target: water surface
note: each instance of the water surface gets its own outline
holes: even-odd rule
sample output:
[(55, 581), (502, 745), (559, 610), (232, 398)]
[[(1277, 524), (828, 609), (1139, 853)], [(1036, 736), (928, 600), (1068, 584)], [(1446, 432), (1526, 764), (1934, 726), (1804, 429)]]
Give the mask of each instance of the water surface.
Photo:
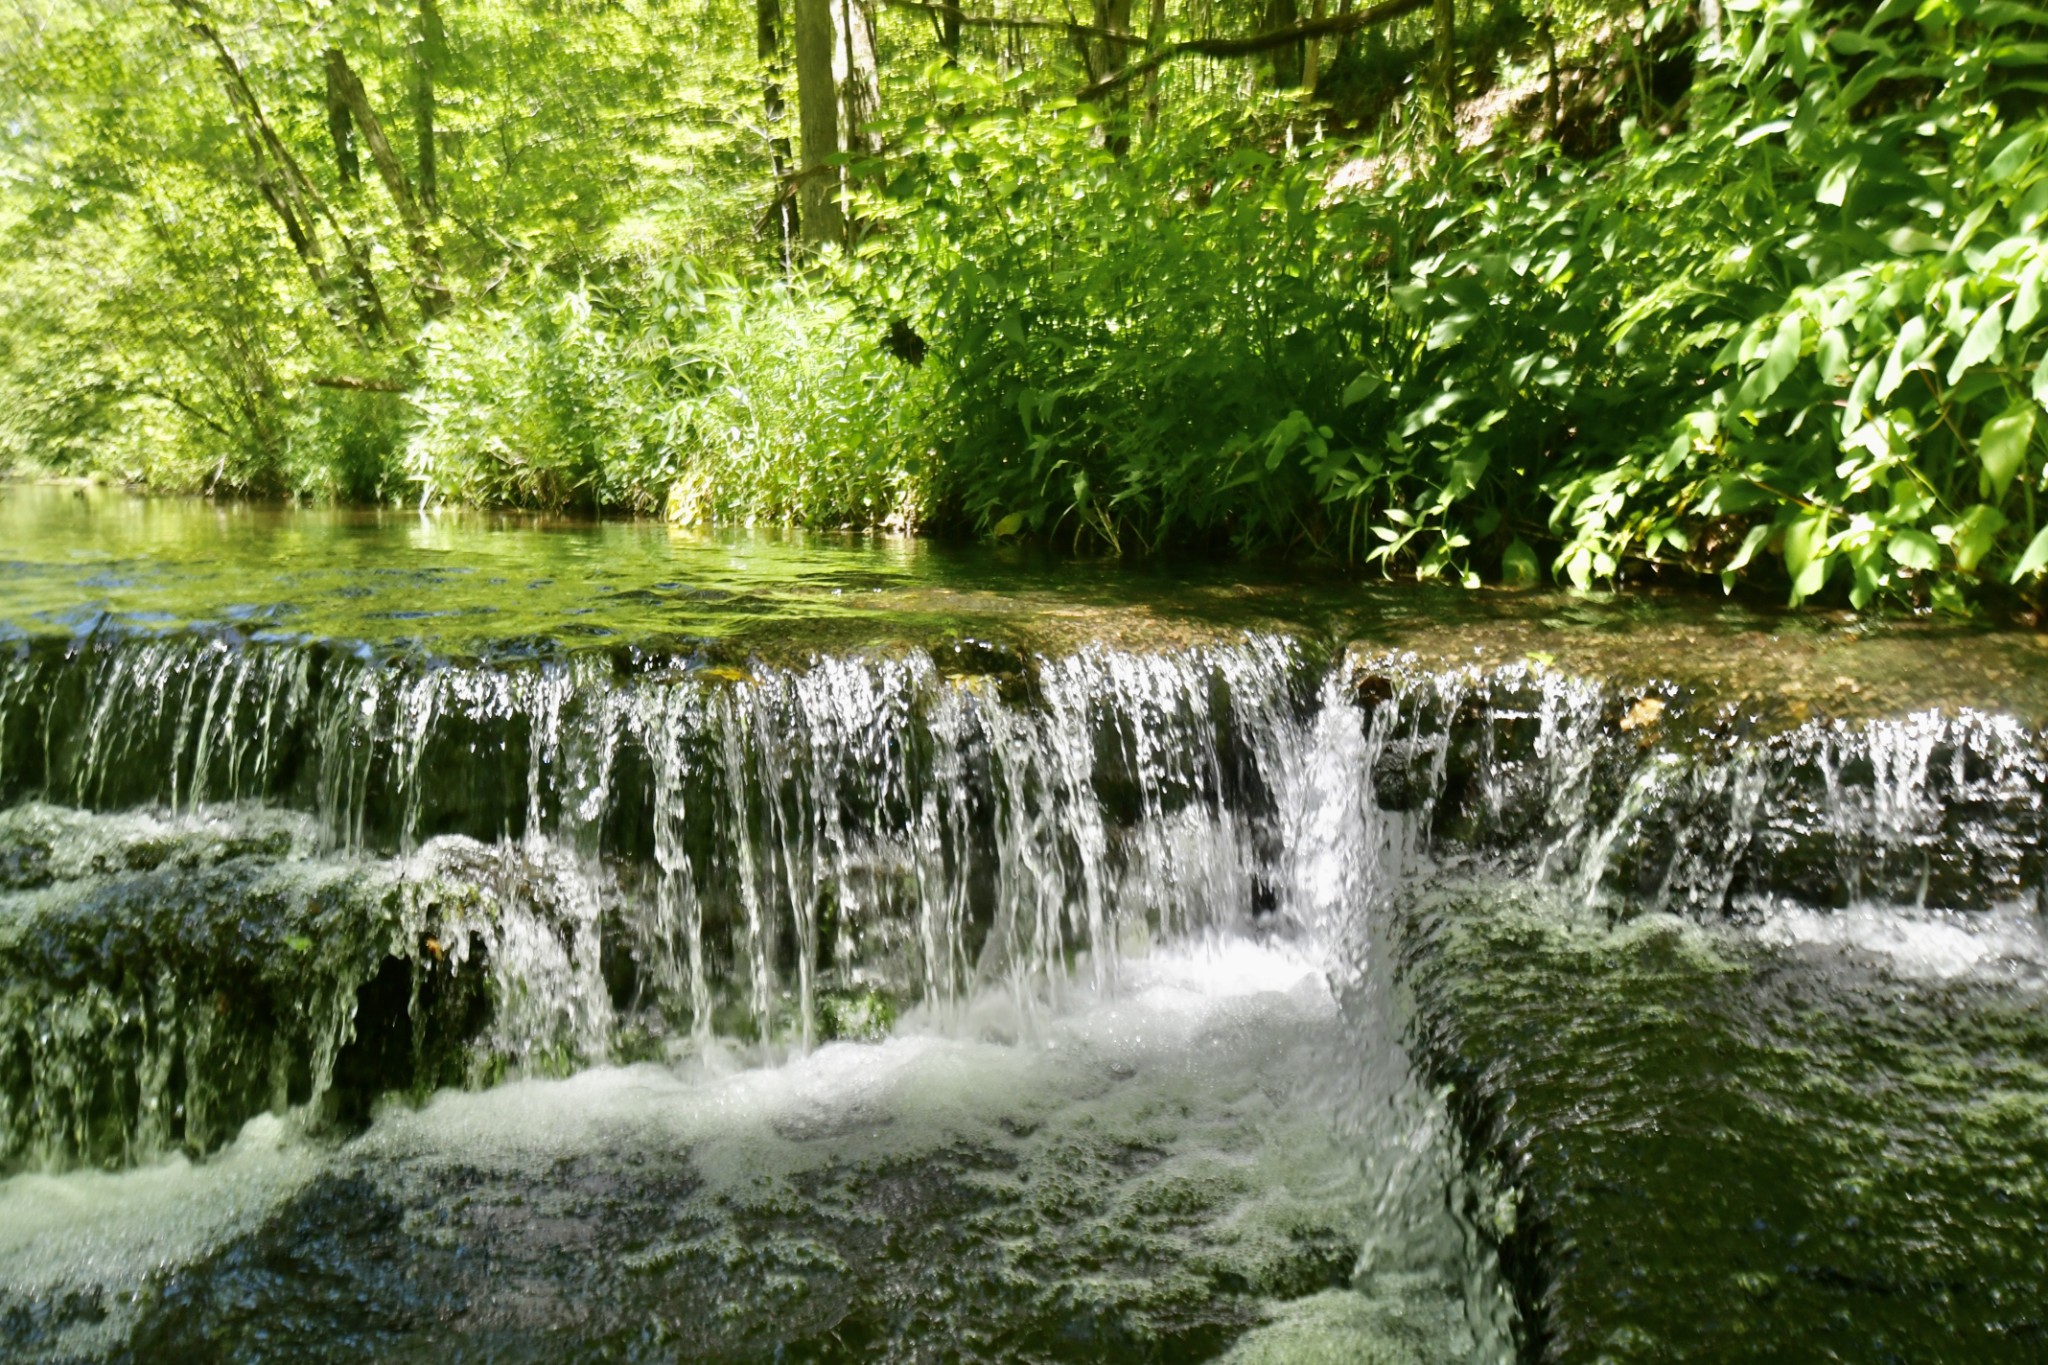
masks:
[(2035, 635), (1962, 621), (1854, 621), (1666, 592), (1583, 597), (1402, 586), (1346, 574), (1162, 563), (1138, 569), (900, 541), (155, 501), (67, 488), (0, 489), (0, 1355), (23, 1360), (1500, 1360), (2040, 1358), (2048, 1264), (2048, 940), (2042, 922), (2048, 666)]

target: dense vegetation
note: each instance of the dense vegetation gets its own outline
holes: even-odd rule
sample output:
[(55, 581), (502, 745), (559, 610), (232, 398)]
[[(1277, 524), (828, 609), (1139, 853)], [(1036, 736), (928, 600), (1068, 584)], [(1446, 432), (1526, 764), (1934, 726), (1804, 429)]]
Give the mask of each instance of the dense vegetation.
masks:
[(1471, 582), (1720, 574), (1812, 597), (1966, 606), (1986, 589), (2037, 591), (2048, 564), (2047, 423), (2048, 9), (2000, 0), (1313, 0), (1096, 1), (1092, 14), (894, 0), (464, 0), (18, 0), (0, 19), (0, 464), (218, 492), (627, 509), (698, 520), (911, 527), (1133, 552), (1188, 545), (1338, 557)]

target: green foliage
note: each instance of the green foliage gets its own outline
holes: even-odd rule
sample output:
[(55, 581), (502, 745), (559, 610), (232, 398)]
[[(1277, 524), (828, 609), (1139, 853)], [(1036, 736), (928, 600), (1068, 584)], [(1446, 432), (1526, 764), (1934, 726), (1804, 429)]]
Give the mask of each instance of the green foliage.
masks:
[[(0, 465), (109, 473), (164, 488), (663, 512), (682, 520), (927, 527), (1133, 553), (1186, 545), (1327, 556), (1460, 581), (1600, 583), (1649, 571), (1767, 582), (1790, 595), (1967, 607), (1981, 587), (2041, 590), (2048, 530), (2037, 510), (2048, 430), (2041, 225), (2048, 216), (2048, 9), (2002, 0), (1723, 0), (1711, 33), (1683, 0), (1463, 4), (1457, 23), (1472, 100), (1453, 134), (1407, 71), (1434, 40), (1426, 14), (1324, 46), (1318, 95), (1261, 88), (1286, 61), (1179, 62), (1097, 104), (1069, 98), (1087, 76), (1063, 35), (972, 29), (947, 61), (925, 16), (895, 13), (883, 26), (883, 152), (848, 167), (859, 231), (851, 254), (792, 260), (781, 237), (788, 114), (769, 116), (751, 6), (732, 0), (445, 0), (430, 138), (419, 111), (421, 5), (223, 3), (188, 13), (109, 0), (26, 0), (0, 21)], [(345, 54), (428, 212), (418, 232), (358, 145), (359, 175), (333, 141), (324, 96), (329, 49)], [(228, 52), (303, 178), (325, 261), (308, 262), (272, 203), (283, 176), (206, 34)], [(1185, 37), (1218, 17), (1172, 4), (1163, 37)], [(1564, 77), (1555, 131), (1546, 79), (1553, 39)]]
[[(1583, 169), (1557, 165), (1544, 147), (1443, 158), (1396, 190), (1398, 221), (1436, 220), (1394, 298), (1426, 333), (1421, 348), (1396, 367), (1380, 422), (1439, 451), (1419, 543), (1443, 546), (1502, 511), (1547, 506), (1558, 572), (1579, 586), (1615, 577), (1629, 561), (1672, 561), (1734, 581), (1775, 555), (1797, 603), (1837, 580), (1857, 607), (1887, 595), (1956, 603), (1963, 584), (2028, 577), (2041, 463), (2034, 422), (2044, 347), (2037, 320), (2048, 183), (2040, 150), (2048, 132), (2029, 82), (2046, 14), (2007, 4), (1885, 5), (1869, 16), (1794, 3), (1728, 5), (1725, 42), (1702, 50), (1686, 129), (1663, 139), (1634, 127), (1616, 152)], [(1412, 533), (1398, 517), (1376, 534)]]
[(1585, 166), (1511, 129), (1470, 151), (1396, 138), (1358, 151), (1322, 141), (1257, 143), (1262, 110), (1185, 121), (1119, 158), (1089, 109), (1007, 113), (995, 88), (953, 94), (984, 113), (905, 128), (893, 219), (949, 379), (939, 398), (947, 496), (978, 529), (1085, 535), (1119, 549), (1227, 538), (1242, 547), (1308, 548), (1466, 580), (1524, 573), (1501, 558), (1518, 538), (1549, 540), (1556, 573), (1582, 587), (1658, 562), (1734, 580), (1779, 565), (1795, 603), (1835, 584), (1859, 607), (1885, 596), (1959, 605), (1969, 583), (2025, 580), (2048, 564), (2033, 497), (2043, 477), (2037, 417), (2048, 388), (2040, 326), (2048, 141), (2037, 84), (2048, 12), (1988, 1), (1883, 5), (1873, 14), (1797, 1), (1726, 5), (1722, 41), (1701, 45), (1684, 126), (1663, 134), (1629, 123), (1621, 147)]
[(1350, 246), (1364, 211), (1323, 202), (1336, 151), (1326, 142), (1289, 150), (1246, 145), (1241, 122), (1221, 111), (1175, 125), (1120, 156), (1102, 118), (1088, 108), (1020, 115), (1002, 86), (960, 75), (944, 97), (984, 111), (956, 121), (914, 121), (896, 132), (904, 148), (877, 214), (887, 225), (876, 259), (892, 273), (888, 302), (908, 306), (921, 332), (935, 339), (933, 435), (943, 454), (938, 505), (981, 532), (1028, 533), (1128, 550), (1227, 537), (1243, 547), (1284, 543), (1338, 550), (1315, 496), (1331, 462), (1343, 459), (1328, 423), (1340, 414), (1339, 390), (1385, 339), (1390, 315), (1374, 295), (1374, 268)]
[(1609, 426), (1628, 435), (1595, 467), (1544, 480), (1567, 545), (1558, 562), (1576, 582), (1603, 575), (1626, 555), (1673, 556), (1733, 578), (1768, 549), (1779, 554), (1796, 603), (1839, 577), (1854, 605), (1925, 586), (1945, 600), (1970, 580), (2010, 581), (2037, 533), (2033, 495), (2043, 476), (2035, 427), (2048, 348), (2038, 324), (2048, 183), (2038, 89), (2048, 13), (2006, 3), (1881, 4), (1871, 16), (1805, 4), (1731, 5), (1726, 43), (1703, 53), (1689, 133), (1658, 143), (1641, 134), (1607, 163), (1576, 221), (1554, 222), (1537, 241), (1519, 221), (1512, 234), (1531, 245), (1575, 252), (1584, 294), (1620, 303), (1602, 318), (1600, 363), (1577, 381), (1647, 397), (1658, 420)]
[[(325, 111), (326, 51), (342, 51), (361, 79), (413, 194), (426, 197), (417, 96), (419, 3), (213, 3), (196, 9), (230, 55), (319, 206), (298, 215), (319, 234), (328, 277), (375, 286), (389, 320), (383, 328), (357, 326), (318, 289), (270, 201), (290, 176), (254, 148), (255, 127), (205, 35), (170, 5), (106, 0), (26, 0), (0, 17), (0, 378), (0, 465), (108, 473), (165, 488), (362, 498), (408, 495), (402, 458), (416, 414), (389, 389), (407, 389), (429, 348), (416, 344), (428, 320), (410, 296), (421, 248), (431, 253), (476, 333), (505, 329), (504, 313), (551, 336), (545, 306), (501, 301), (507, 279), (601, 280), (635, 271), (651, 249), (748, 256), (767, 131), (724, 114), (754, 102), (751, 15), (718, 0), (541, 3), (517, 0), (445, 0), (445, 57), (433, 72), (436, 191), (423, 244), (416, 244), (356, 134), (357, 176), (345, 175)], [(472, 480), (470, 494), (570, 501), (553, 480)], [(544, 382), (565, 403), (576, 376), (556, 373)], [(547, 459), (575, 471), (590, 453), (577, 449)], [(575, 341), (547, 353), (567, 362)]]
[(406, 448), (405, 466), (421, 500), (665, 511), (673, 520), (790, 524), (818, 527), (916, 524), (922, 499), (907, 400), (910, 369), (883, 352), (872, 327), (862, 327), (844, 290), (796, 281), (748, 285), (731, 277), (709, 280), (688, 263), (657, 268), (608, 290), (560, 290), (541, 280), (515, 312), (475, 311), (430, 326), (422, 342), (422, 384), (409, 398), (421, 417)]

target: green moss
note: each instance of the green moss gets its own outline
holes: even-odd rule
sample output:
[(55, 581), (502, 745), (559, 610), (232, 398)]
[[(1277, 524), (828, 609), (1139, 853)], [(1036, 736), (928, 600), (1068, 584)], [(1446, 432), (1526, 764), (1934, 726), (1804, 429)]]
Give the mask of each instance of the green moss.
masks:
[(1499, 1162), (1521, 1198), (1507, 1247), (1525, 1309), (1551, 1360), (1669, 1358), (1910, 1357), (1937, 1340), (1949, 1359), (2018, 1359), (2048, 1328), (2031, 1285), (2048, 1270), (2040, 1229), (2048, 1220), (2048, 1022), (2036, 987), (2016, 980), (1914, 980), (1837, 950), (1768, 949), (1733, 933), (1655, 917), (1611, 928), (1541, 894), (1483, 882), (1428, 897), (1412, 915), (1407, 974), (1417, 999), (1420, 1048), (1480, 1150)]

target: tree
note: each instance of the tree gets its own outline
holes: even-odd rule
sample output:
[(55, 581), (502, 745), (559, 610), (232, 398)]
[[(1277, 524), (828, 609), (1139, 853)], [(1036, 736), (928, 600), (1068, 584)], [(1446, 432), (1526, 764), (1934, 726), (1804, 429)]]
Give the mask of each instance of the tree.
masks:
[(845, 221), (840, 202), (840, 100), (833, 55), (838, 42), (834, 14), (840, 0), (793, 0), (795, 61), (798, 84), (799, 134), (802, 156), (799, 174), (799, 220), (804, 241), (813, 249), (845, 240)]
[[(406, 229), (414, 267), (413, 290), (423, 316), (431, 318), (447, 313), (451, 300), (442, 276), (442, 264), (425, 214), (398, 159), (385, 136), (361, 82), (339, 48), (329, 47), (324, 54), (331, 100), (338, 95), (344, 110), (360, 131), (389, 196)], [(431, 145), (431, 136), (423, 145)]]

